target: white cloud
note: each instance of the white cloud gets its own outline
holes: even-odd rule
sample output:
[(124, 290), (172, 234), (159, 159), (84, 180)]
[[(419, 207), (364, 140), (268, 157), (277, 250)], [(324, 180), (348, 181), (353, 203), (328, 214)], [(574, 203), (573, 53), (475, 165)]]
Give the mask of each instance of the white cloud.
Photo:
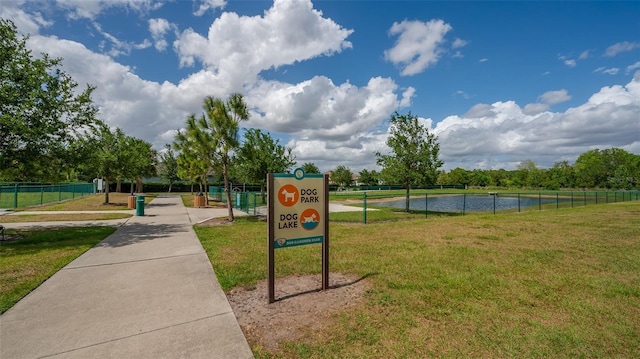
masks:
[(453, 49), (461, 48), (467, 45), (470, 42), (460, 39), (461, 38), (456, 38), (453, 43), (452, 46)]
[(456, 167), (475, 168), (482, 162), (488, 168), (500, 168), (513, 169), (518, 162), (531, 158), (541, 167), (550, 167), (562, 157), (574, 161), (578, 155), (594, 148), (604, 148), (617, 147), (636, 153), (640, 150), (640, 125), (637, 114), (640, 113), (640, 75), (625, 86), (604, 87), (590, 98), (586, 103), (563, 112), (539, 111), (545, 104), (534, 104), (528, 109), (523, 110), (514, 102), (510, 101), (476, 105), (464, 117), (450, 116), (437, 124), (434, 131), (439, 137), (442, 157), (448, 170)]
[(141, 13), (145, 13), (160, 8), (164, 4), (160, 1), (150, 0), (56, 0), (56, 2), (60, 7), (68, 10), (67, 16), (71, 19), (79, 19), (81, 18), (94, 19), (102, 12), (111, 7), (124, 7)]
[(195, 16), (200, 16), (204, 15), (207, 11), (212, 10), (214, 10), (218, 8), (224, 8), (225, 5), (226, 7), (226, 0), (202, 0), (202, 1), (197, 11), (193, 12)]
[(584, 51), (580, 54), (579, 59), (582, 60), (586, 59), (590, 57), (590, 52), (591, 51), (587, 50), (585, 51)]
[(481, 62), (481, 63), (489, 61), (488, 58), (483, 58), (478, 61)]
[(567, 66), (571, 67), (575, 67), (577, 64), (577, 62), (575, 60), (571, 59), (567, 56), (563, 55), (559, 55), (558, 58), (561, 61)]
[(523, 111), (524, 114), (533, 116), (549, 110), (551, 105), (552, 105), (568, 101), (572, 98), (565, 89), (555, 91), (548, 91), (541, 95), (538, 99), (538, 103), (527, 104), (524, 108)]
[(207, 69), (224, 75), (239, 88), (247, 82), (252, 82), (261, 71), (310, 59), (315, 57), (337, 53), (352, 46), (346, 39), (353, 31), (345, 29), (330, 19), (322, 18), (322, 12), (314, 9), (310, 1), (297, 1), (275, 0), (273, 6), (265, 12), (264, 16), (240, 16), (234, 13), (225, 12), (213, 22), (206, 38), (190, 29), (185, 30), (174, 44), (174, 48), (179, 56), (181, 66), (192, 66), (199, 60)]
[(563, 90), (545, 92), (539, 99), (545, 104), (552, 105), (560, 103), (565, 102), (571, 99), (571, 97), (566, 89), (561, 89)]
[(640, 61), (639, 61), (635, 63), (626, 67), (625, 72), (627, 74), (631, 73), (633, 70), (638, 69), (640, 68)]
[(409, 101), (408, 97), (413, 95), (413, 89), (406, 89), (401, 100), (395, 92), (398, 86), (391, 79), (378, 77), (370, 79), (366, 87), (358, 87), (346, 82), (337, 87), (328, 77), (316, 76), (311, 79), (294, 85), (271, 81), (261, 81), (249, 92), (248, 100), (262, 112), (251, 118), (250, 125), (262, 127), (270, 131), (290, 134), (304, 140), (323, 140), (329, 143), (350, 143), (350, 146), (359, 146), (358, 142), (354, 140), (354, 136), (377, 126), (402, 104)]
[(625, 42), (620, 42), (610, 46), (606, 49), (604, 56), (611, 57), (615, 56), (623, 52), (626, 52), (631, 51), (637, 48), (640, 48), (640, 42), (633, 42), (623, 41)]
[(27, 13), (20, 7), (26, 2), (23, 0), (19, 0), (17, 1), (3, 1), (0, 7), (0, 18), (11, 19), (16, 26), (19, 32), (23, 34), (38, 34), (40, 27), (52, 26), (53, 22), (45, 20), (40, 12)]
[(444, 36), (453, 28), (442, 20), (434, 20), (426, 22), (405, 20), (399, 23), (395, 22), (389, 30), (389, 35), (394, 36), (399, 35), (394, 47), (385, 51), (385, 59), (402, 68), (401, 75), (407, 76), (416, 74), (437, 63), (441, 55), (445, 51), (442, 45), (445, 41)]
[(606, 67), (598, 67), (598, 68), (594, 70), (594, 72), (599, 73), (607, 74), (612, 75), (616, 75), (621, 70), (618, 68), (611, 68), (607, 69)]
[(177, 26), (169, 22), (168, 20), (160, 18), (155, 19), (149, 19), (148, 22), (149, 26), (149, 30), (154, 40), (154, 47), (159, 51), (164, 51), (168, 44), (165, 38), (166, 33), (172, 30), (177, 33)]
[(412, 102), (412, 98), (414, 97), (416, 89), (412, 87), (409, 87), (403, 92), (401, 101), (400, 102), (399, 107), (408, 107), (410, 106)]
[[(92, 22), (95, 29), (110, 42), (111, 46), (110, 50), (106, 51), (105, 53), (112, 57), (116, 57), (122, 55), (129, 55), (133, 49), (144, 49), (149, 47), (153, 44), (147, 39), (143, 40), (143, 42), (139, 43), (135, 43), (126, 41), (122, 41), (118, 39), (114, 36), (110, 34), (103, 30), (100, 24), (96, 22)], [(100, 46), (102, 50), (105, 47), (104, 42)]]
[(531, 103), (533, 104), (528, 104), (524, 107), (523, 112), (524, 114), (529, 115), (536, 115), (546, 111), (548, 111), (550, 106), (548, 104), (540, 103)]
[(466, 93), (466, 92), (462, 90), (458, 90), (453, 94), (456, 96), (460, 96), (465, 99), (470, 99), (472, 96)]

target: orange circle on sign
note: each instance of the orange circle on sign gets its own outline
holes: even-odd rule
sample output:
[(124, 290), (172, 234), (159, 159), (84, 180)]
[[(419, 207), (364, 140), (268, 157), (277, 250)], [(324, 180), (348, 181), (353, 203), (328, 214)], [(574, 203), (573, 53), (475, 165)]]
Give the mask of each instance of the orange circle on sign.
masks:
[(315, 229), (318, 225), (320, 221), (320, 214), (316, 210), (312, 208), (308, 208), (303, 211), (300, 216), (300, 223), (303, 228), (307, 230), (311, 230)]
[(278, 199), (281, 205), (289, 207), (294, 205), (298, 202), (299, 194), (298, 189), (294, 186), (290, 184), (286, 184), (278, 190)]

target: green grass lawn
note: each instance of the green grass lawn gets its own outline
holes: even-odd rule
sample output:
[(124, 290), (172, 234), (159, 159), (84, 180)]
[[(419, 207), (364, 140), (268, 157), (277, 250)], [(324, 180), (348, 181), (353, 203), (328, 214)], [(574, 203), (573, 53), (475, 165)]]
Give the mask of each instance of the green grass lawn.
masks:
[[(637, 201), (554, 210), (518, 213), (479, 214), (385, 221), (368, 224), (332, 222), (330, 226), (331, 271), (366, 277), (371, 284), (363, 305), (349, 308), (334, 316), (334, 323), (323, 329), (306, 331), (302, 340), (281, 344), (279, 351), (267, 352), (253, 345), (256, 357), (302, 357), (325, 358), (348, 357), (405, 358), (441, 357), (551, 357), (556, 358), (597, 357), (640, 358), (640, 205)], [(267, 276), (266, 239), (266, 223), (239, 217), (232, 226), (196, 227), (196, 231), (211, 260), (219, 280), (225, 290), (238, 286), (250, 287)], [(276, 249), (276, 277), (321, 272), (320, 245)]]
[(7, 237), (19, 236), (18, 240), (0, 243), (0, 313), (5, 312), (22, 298), (63, 267), (115, 231), (117, 229), (110, 227), (76, 227), (72, 228), (58, 228), (42, 230), (25, 230), (7, 229)]

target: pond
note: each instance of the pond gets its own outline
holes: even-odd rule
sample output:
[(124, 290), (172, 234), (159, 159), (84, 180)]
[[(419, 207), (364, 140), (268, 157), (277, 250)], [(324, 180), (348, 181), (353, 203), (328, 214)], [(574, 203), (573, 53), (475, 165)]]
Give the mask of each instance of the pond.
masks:
[[(419, 210), (424, 211), (428, 201), (428, 211), (447, 212), (473, 212), (510, 210), (521, 208), (536, 206), (547, 203), (555, 203), (556, 199), (547, 198), (515, 197), (505, 197), (490, 195), (448, 195), (444, 196), (430, 196), (427, 198), (411, 198), (410, 205), (410, 210)], [(405, 209), (405, 198), (398, 200), (376, 203), (376, 206), (387, 207)]]

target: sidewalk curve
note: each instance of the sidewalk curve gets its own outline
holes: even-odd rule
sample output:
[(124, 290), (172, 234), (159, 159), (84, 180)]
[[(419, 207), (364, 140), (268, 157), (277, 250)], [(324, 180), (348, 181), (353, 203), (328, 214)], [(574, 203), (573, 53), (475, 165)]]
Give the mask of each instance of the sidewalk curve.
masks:
[(51, 277), (0, 317), (0, 358), (253, 358), (252, 353), (225, 295), (220, 286), (206, 254), (195, 234), (192, 225), (205, 217), (216, 217), (203, 210), (186, 209), (178, 195), (160, 195), (145, 207), (145, 216), (132, 217), (111, 235)]

